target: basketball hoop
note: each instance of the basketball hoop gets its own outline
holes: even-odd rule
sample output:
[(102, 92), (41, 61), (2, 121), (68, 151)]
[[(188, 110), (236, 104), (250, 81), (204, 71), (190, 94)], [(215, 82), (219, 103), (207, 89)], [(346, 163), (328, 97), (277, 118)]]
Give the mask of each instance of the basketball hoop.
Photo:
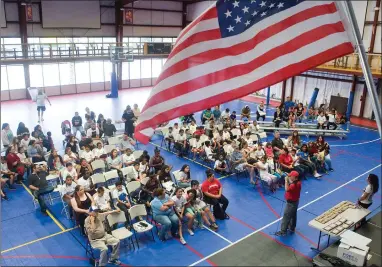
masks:
[(110, 47), (110, 61), (114, 64), (122, 62), (130, 62), (134, 61), (133, 54), (132, 55), (133, 50), (132, 50), (127, 47), (114, 46)]

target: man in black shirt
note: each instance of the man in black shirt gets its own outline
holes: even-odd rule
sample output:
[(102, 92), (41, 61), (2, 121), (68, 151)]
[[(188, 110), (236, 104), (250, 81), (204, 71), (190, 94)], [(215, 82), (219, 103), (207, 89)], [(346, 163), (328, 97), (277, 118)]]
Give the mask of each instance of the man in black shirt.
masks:
[(280, 154), (284, 147), (284, 144), (280, 137), (280, 134), (277, 130), (274, 135), (274, 139), (273, 139), (271, 144), (272, 146), (275, 157), (278, 158), (279, 154)]
[(79, 146), (80, 148), (88, 146), (92, 149), (94, 148), (93, 142), (92, 138), (88, 138), (85, 133), (81, 133), (81, 141), (79, 142)]
[(115, 126), (116, 125), (112, 124), (112, 120), (111, 119), (107, 119), (105, 124), (104, 125), (104, 134), (106, 137), (110, 137), (114, 136), (114, 135), (116, 132), (117, 131)]
[(73, 135), (75, 136), (77, 135), (77, 131), (79, 131), (81, 134), (84, 130), (82, 126), (82, 118), (80, 117), (78, 112), (75, 112), (75, 116), (72, 119)]
[(32, 167), (32, 174), (28, 177), (28, 181), (29, 187), (31, 190), (33, 194), (38, 201), (41, 209), (41, 212), (46, 215), (47, 215), (46, 211), (47, 207), (44, 200), (43, 195), (53, 192), (54, 188), (48, 184), (46, 178), (49, 174), (46, 170), (46, 166), (44, 165), (37, 165), (33, 164)]

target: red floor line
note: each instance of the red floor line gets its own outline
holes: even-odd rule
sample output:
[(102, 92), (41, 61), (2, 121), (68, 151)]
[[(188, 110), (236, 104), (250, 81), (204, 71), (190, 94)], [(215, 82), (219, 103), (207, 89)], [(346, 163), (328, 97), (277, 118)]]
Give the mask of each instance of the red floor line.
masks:
[[(265, 233), (261, 231), (258, 233), (260, 234), (267, 238), (272, 240), (286, 248), (292, 251), (293, 251), (303, 257), (310, 261), (312, 261), (312, 257), (311, 259), (310, 257), (305, 255), (297, 250), (291, 247), (284, 244), (278, 240)], [(246, 223), (235, 217), (231, 215), (230, 214), (230, 218), (249, 228), (253, 230), (257, 230), (257, 229)]]
[[(280, 215), (277, 213), (266, 199), (261, 191), (259, 186), (257, 186), (257, 189), (262, 199), (268, 208), (274, 213), (277, 218), (280, 218)], [(301, 233), (302, 232), (296, 231), (296, 235), (297, 234), (305, 240), (309, 242), (311, 244), (315, 246), (317, 246), (317, 244)]]

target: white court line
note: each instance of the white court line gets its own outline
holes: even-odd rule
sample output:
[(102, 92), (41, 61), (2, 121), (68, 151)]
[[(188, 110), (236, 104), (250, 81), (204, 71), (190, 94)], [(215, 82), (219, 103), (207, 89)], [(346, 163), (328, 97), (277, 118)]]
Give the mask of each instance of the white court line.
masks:
[(234, 243), (221, 235), (205, 226), (203, 226), (204, 228), (216, 235), (227, 242), (231, 244), (232, 244)]
[(352, 127), (356, 127), (361, 128), (372, 131), (374, 131), (378, 132), (378, 130), (370, 128), (365, 127), (352, 124), (351, 125)]
[[(249, 237), (265, 229), (282, 220), (282, 217), (281, 217), (270, 223), (240, 239), (221, 249), (197, 261), (190, 265), (188, 266), (194, 266), (215, 255), (223, 251)], [(380, 164), (375, 167), (367, 171), (347, 182), (341, 185), (329, 192), (304, 205), (303, 206), (298, 208), (298, 210), (301, 210), (310, 205), (325, 197), (330, 194), (351, 183), (355, 181), (366, 174), (380, 167), (382, 164)]]
[(337, 145), (329, 145), (332, 147), (341, 147), (356, 146), (366, 144), (378, 141), (379, 140), (381, 140), (381, 138), (379, 138), (369, 141), (358, 143), (351, 144)]

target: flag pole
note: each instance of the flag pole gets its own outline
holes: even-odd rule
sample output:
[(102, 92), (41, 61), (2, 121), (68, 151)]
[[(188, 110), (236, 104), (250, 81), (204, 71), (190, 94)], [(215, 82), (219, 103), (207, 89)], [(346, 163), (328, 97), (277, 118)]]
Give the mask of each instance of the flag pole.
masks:
[(359, 58), (365, 81), (370, 97), (371, 97), (373, 110), (375, 114), (376, 122), (378, 127), (378, 131), (381, 138), (382, 133), (381, 118), (381, 108), (375, 86), (371, 70), (369, 65), (367, 61), (367, 57), (360, 32), (357, 23), (354, 11), (352, 4), (350, 0), (345, 0), (346, 11), (350, 19), (350, 24), (356, 43), (356, 47), (358, 51)]

